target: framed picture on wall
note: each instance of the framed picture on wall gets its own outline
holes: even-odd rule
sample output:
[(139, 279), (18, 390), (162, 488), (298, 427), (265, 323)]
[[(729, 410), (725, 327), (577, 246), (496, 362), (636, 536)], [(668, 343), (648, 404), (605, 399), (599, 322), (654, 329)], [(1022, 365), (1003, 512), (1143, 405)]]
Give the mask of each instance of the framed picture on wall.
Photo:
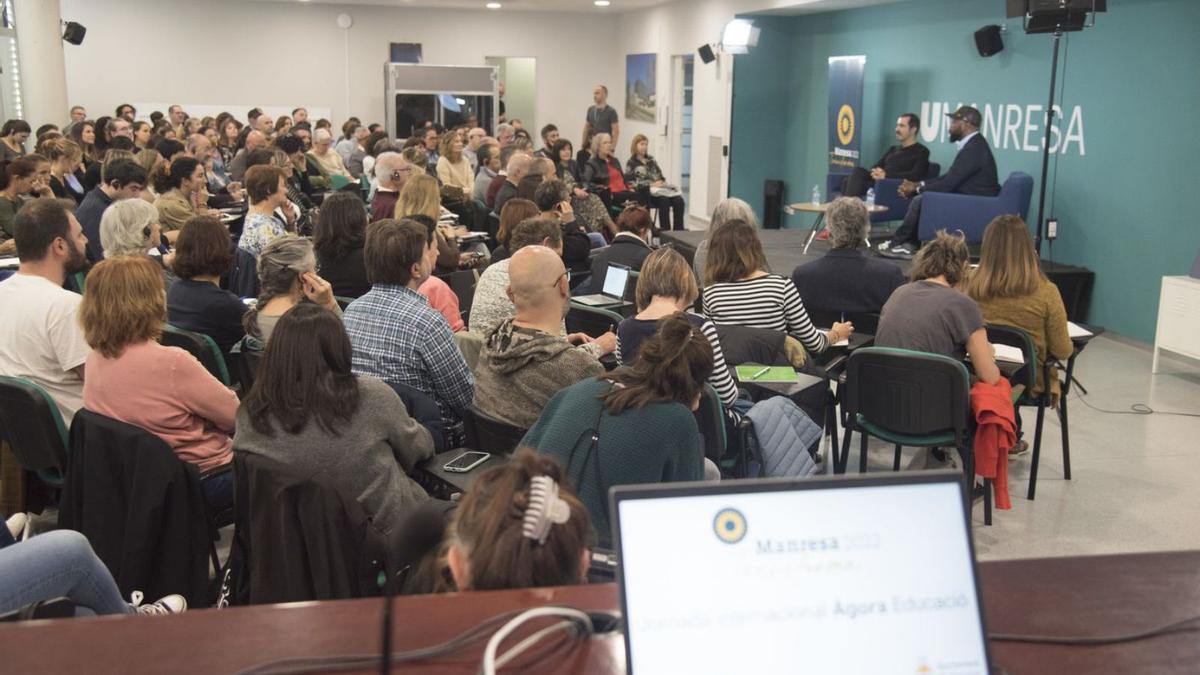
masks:
[(629, 120), (643, 121), (652, 123), (656, 121), (656, 54), (631, 54), (627, 57), (625, 118)]

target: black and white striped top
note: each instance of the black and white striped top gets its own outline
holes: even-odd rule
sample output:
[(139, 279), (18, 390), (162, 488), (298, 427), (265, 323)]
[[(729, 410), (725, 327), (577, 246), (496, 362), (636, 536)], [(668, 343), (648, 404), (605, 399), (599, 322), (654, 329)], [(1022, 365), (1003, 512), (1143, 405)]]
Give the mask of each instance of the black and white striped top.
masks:
[[(725, 361), (716, 329), (710, 321), (689, 312), (684, 315), (698, 328), (708, 341), (712, 349), (713, 357), (713, 371), (709, 381), (726, 409), (730, 409), (738, 397), (738, 389)], [(635, 360), (640, 351), (640, 347), (643, 341), (656, 333), (658, 329), (658, 319), (645, 320), (631, 317), (622, 321), (617, 328), (617, 344), (615, 356), (619, 365)]]
[(800, 341), (808, 351), (815, 353), (825, 352), (828, 346), (826, 335), (812, 324), (795, 285), (787, 278), (773, 273), (752, 279), (712, 284), (703, 290), (703, 313), (716, 325), (734, 325), (767, 329), (785, 332)]

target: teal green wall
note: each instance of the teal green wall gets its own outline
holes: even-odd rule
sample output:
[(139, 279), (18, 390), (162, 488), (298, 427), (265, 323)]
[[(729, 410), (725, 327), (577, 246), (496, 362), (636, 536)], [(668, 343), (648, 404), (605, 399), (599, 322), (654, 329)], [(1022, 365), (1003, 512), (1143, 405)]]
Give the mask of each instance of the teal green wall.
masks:
[[(1200, 201), (1193, 197), (1200, 160), (1200, 136), (1195, 121), (1200, 115), (1200, 0), (1120, 0), (1097, 19), (1097, 27), (1065, 37), (1060, 62), (1065, 67), (1065, 94), (1061, 99), (1068, 118), (1074, 106), (1081, 106), (1085, 155), (1075, 142), (1058, 160), (1058, 182), (1052, 213), (1049, 193), (1046, 212), (1060, 219), (1059, 237), (1052, 251), (1054, 260), (1088, 267), (1097, 274), (1089, 320), (1113, 331), (1149, 342), (1154, 335), (1161, 275), (1186, 274), (1200, 246)], [(827, 57), (839, 55), (866, 54), (862, 148), (864, 162), (873, 163), (891, 141), (895, 117), (904, 112), (920, 112), (923, 100), (948, 104), (1044, 106), (1047, 98), (1052, 41), (1048, 35), (1024, 35), (1017, 21), (1011, 23), (1003, 52), (990, 58), (978, 57), (971, 34), (981, 26), (1003, 22), (1000, 0), (917, 0), (884, 6), (797, 17), (767, 19), (758, 50), (737, 58), (734, 77), (734, 124), (730, 192), (760, 207), (763, 177), (782, 178), (787, 184), (789, 201), (806, 200), (813, 183), (825, 184), (826, 160)], [(991, 134), (1001, 180), (1014, 170), (1040, 177), (1041, 153), (1006, 148)], [(954, 145), (939, 139), (926, 143), (944, 169), (953, 161)], [(802, 215), (785, 216), (785, 226), (802, 227), (810, 222)], [(1038, 131), (1029, 136), (1030, 145), (1040, 145), (1041, 115), (1036, 116)], [(1037, 184), (1029, 217), (1036, 218)], [(1018, 135), (1025, 141), (1023, 120)]]

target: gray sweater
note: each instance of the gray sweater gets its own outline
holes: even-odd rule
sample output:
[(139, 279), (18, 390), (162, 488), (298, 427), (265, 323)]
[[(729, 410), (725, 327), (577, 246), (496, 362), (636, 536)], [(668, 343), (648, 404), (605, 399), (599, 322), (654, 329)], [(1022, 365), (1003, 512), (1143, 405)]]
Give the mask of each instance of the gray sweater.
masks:
[(433, 442), (428, 431), (408, 415), (402, 399), (386, 383), (370, 377), (359, 376), (360, 405), (349, 423), (340, 425), (336, 434), (328, 434), (314, 420), (297, 435), (289, 435), (276, 427), (273, 438), (259, 433), (252, 425), (244, 408), (238, 414), (234, 447), (236, 451), (253, 453), (287, 465), (300, 475), (322, 477), (348, 495), (352, 494), (385, 533), (392, 534), (402, 520), (407, 510), (429, 498), (428, 494), (407, 475), (419, 462), (433, 455)]

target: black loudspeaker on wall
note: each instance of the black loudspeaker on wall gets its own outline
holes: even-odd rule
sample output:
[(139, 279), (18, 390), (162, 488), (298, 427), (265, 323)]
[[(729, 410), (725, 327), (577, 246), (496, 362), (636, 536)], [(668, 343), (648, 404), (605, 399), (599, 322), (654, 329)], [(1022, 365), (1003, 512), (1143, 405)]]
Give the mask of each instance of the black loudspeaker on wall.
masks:
[(699, 47), (697, 51), (703, 63), (708, 64), (713, 62), (716, 58), (714, 51), (710, 45), (706, 44)]
[(764, 218), (763, 223), (763, 229), (780, 229), (781, 225), (785, 190), (785, 184), (779, 180), (764, 180), (763, 209)]
[(79, 45), (83, 42), (86, 32), (86, 28), (82, 25), (76, 22), (67, 22), (64, 29), (63, 40), (74, 45)]
[(1003, 50), (1004, 46), (1001, 34), (1001, 28), (997, 25), (988, 25), (980, 29), (974, 33), (974, 38), (979, 54), (984, 57), (989, 57)]

